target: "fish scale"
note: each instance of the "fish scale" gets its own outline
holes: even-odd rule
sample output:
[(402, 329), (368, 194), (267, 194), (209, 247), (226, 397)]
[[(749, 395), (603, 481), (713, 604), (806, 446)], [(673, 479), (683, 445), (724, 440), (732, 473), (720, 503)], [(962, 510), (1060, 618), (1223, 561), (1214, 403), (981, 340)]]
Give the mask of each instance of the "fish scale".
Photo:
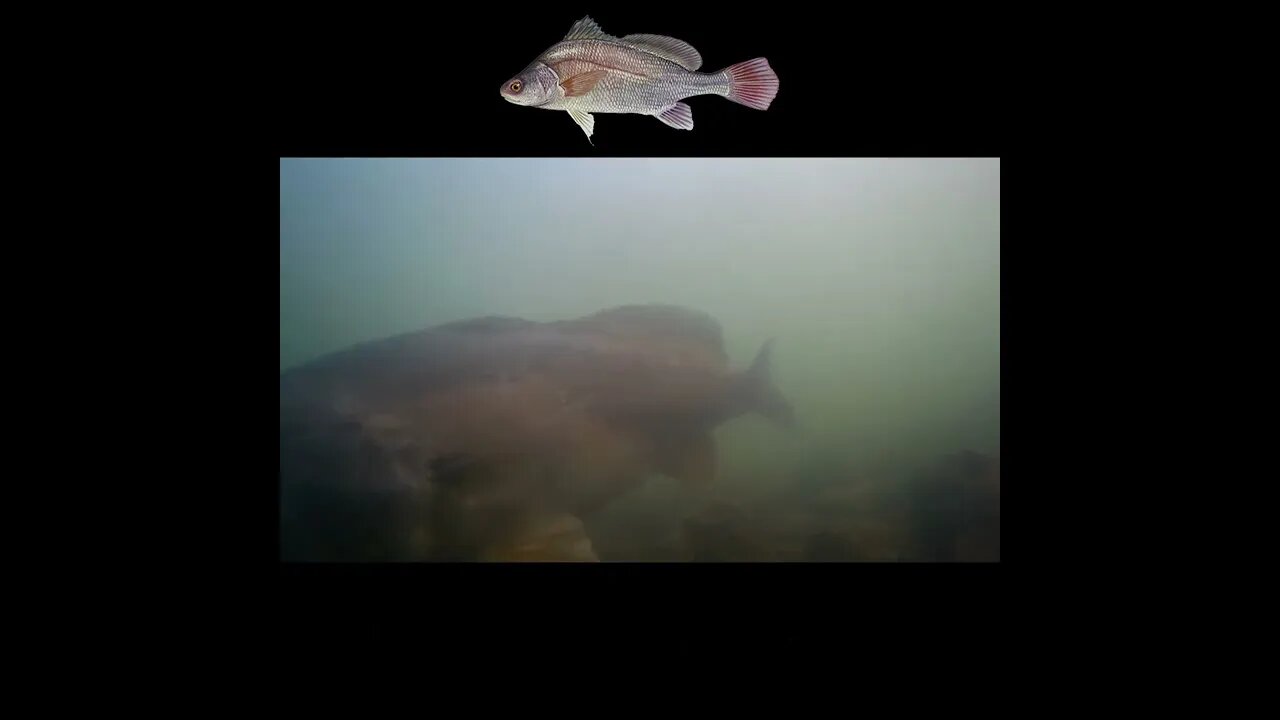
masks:
[(508, 101), (518, 105), (567, 112), (590, 139), (594, 133), (594, 113), (619, 113), (653, 115), (671, 128), (693, 130), (692, 109), (682, 100), (699, 95), (718, 95), (756, 110), (767, 110), (778, 93), (778, 78), (765, 58), (756, 58), (710, 73), (700, 72), (703, 57), (690, 44), (667, 36), (638, 34), (616, 37), (606, 33), (588, 16), (575, 23), (564, 39), (552, 46), (504, 85), (501, 94)]
[(668, 60), (620, 45), (601, 42), (590, 43), (576, 42), (558, 53), (548, 55), (546, 59), (550, 67), (566, 78), (601, 69), (607, 72), (591, 92), (581, 96), (556, 98), (546, 105), (547, 109), (576, 110), (595, 113), (620, 113), (653, 114), (693, 95), (710, 94), (726, 95), (730, 84), (724, 72), (711, 75), (689, 71)]

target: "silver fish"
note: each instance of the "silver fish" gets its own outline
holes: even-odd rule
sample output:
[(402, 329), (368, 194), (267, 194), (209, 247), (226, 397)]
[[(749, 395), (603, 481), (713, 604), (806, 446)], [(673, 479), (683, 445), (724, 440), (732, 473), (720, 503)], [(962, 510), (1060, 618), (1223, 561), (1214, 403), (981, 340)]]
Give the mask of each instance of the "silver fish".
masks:
[(627, 113), (651, 115), (675, 129), (693, 130), (692, 109), (681, 100), (698, 95), (717, 95), (754, 109), (767, 110), (778, 92), (779, 79), (764, 57), (741, 62), (714, 73), (697, 72), (704, 62), (698, 51), (684, 41), (660, 35), (636, 34), (619, 37), (608, 35), (588, 16), (575, 23), (563, 40), (549, 48), (501, 88), (501, 96), (516, 105), (566, 111), (591, 140), (594, 129), (594, 113)]

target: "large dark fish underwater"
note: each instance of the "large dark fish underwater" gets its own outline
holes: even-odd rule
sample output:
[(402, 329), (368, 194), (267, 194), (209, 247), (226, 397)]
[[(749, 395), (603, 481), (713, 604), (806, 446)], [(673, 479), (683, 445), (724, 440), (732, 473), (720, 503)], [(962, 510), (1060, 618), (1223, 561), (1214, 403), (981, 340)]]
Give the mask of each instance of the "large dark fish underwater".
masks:
[(755, 412), (786, 428), (796, 426), (792, 407), (770, 380), (771, 340), (764, 344), (748, 369), (730, 369), (719, 323), (702, 312), (664, 304), (615, 307), (578, 319), (541, 323), (505, 316), (455, 322), (357, 345), (284, 372), (280, 379), (280, 484), (281, 556), (284, 561), (445, 561), (598, 560), (581, 520), (659, 474), (695, 489), (708, 487), (718, 472), (713, 429), (735, 418)]

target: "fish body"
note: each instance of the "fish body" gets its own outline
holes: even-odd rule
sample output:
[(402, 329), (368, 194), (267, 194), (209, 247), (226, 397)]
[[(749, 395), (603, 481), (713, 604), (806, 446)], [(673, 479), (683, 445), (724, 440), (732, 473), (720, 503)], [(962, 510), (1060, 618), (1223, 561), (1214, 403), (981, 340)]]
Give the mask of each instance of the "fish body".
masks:
[(589, 555), (580, 537), (556, 540), (569, 517), (586, 516), (640, 485), (651, 474), (664, 474), (698, 489), (716, 476), (715, 427), (736, 417), (756, 412), (786, 427), (792, 423), (791, 408), (768, 378), (770, 345), (766, 343), (749, 369), (735, 370), (729, 367), (718, 324), (707, 315), (672, 306), (623, 306), (576, 319), (544, 323), (508, 318), (484, 318), (454, 323), (358, 345), (284, 372), (281, 378), (281, 520), (283, 555), (291, 560), (385, 560), (492, 557), (530, 554), (529, 548)]
[(617, 37), (604, 33), (589, 16), (577, 22), (563, 40), (549, 48), (519, 74), (502, 85), (501, 95), (510, 102), (524, 106), (567, 112), (591, 140), (594, 130), (594, 113), (623, 113), (649, 115), (676, 129), (693, 130), (692, 109), (682, 100), (698, 95), (717, 95), (758, 110), (767, 110), (778, 92), (778, 78), (765, 58), (757, 58), (711, 73), (700, 72), (703, 61), (699, 52), (686, 42), (662, 35), (639, 34)]

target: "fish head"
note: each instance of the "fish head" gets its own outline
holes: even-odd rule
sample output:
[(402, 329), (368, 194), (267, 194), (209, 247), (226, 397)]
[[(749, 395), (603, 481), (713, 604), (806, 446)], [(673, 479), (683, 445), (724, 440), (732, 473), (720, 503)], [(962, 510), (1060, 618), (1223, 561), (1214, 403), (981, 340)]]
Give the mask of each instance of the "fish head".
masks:
[(555, 98), (558, 92), (559, 79), (554, 70), (541, 62), (535, 62), (520, 73), (503, 84), (500, 92), (503, 98), (515, 104), (525, 106), (537, 106), (546, 104)]

